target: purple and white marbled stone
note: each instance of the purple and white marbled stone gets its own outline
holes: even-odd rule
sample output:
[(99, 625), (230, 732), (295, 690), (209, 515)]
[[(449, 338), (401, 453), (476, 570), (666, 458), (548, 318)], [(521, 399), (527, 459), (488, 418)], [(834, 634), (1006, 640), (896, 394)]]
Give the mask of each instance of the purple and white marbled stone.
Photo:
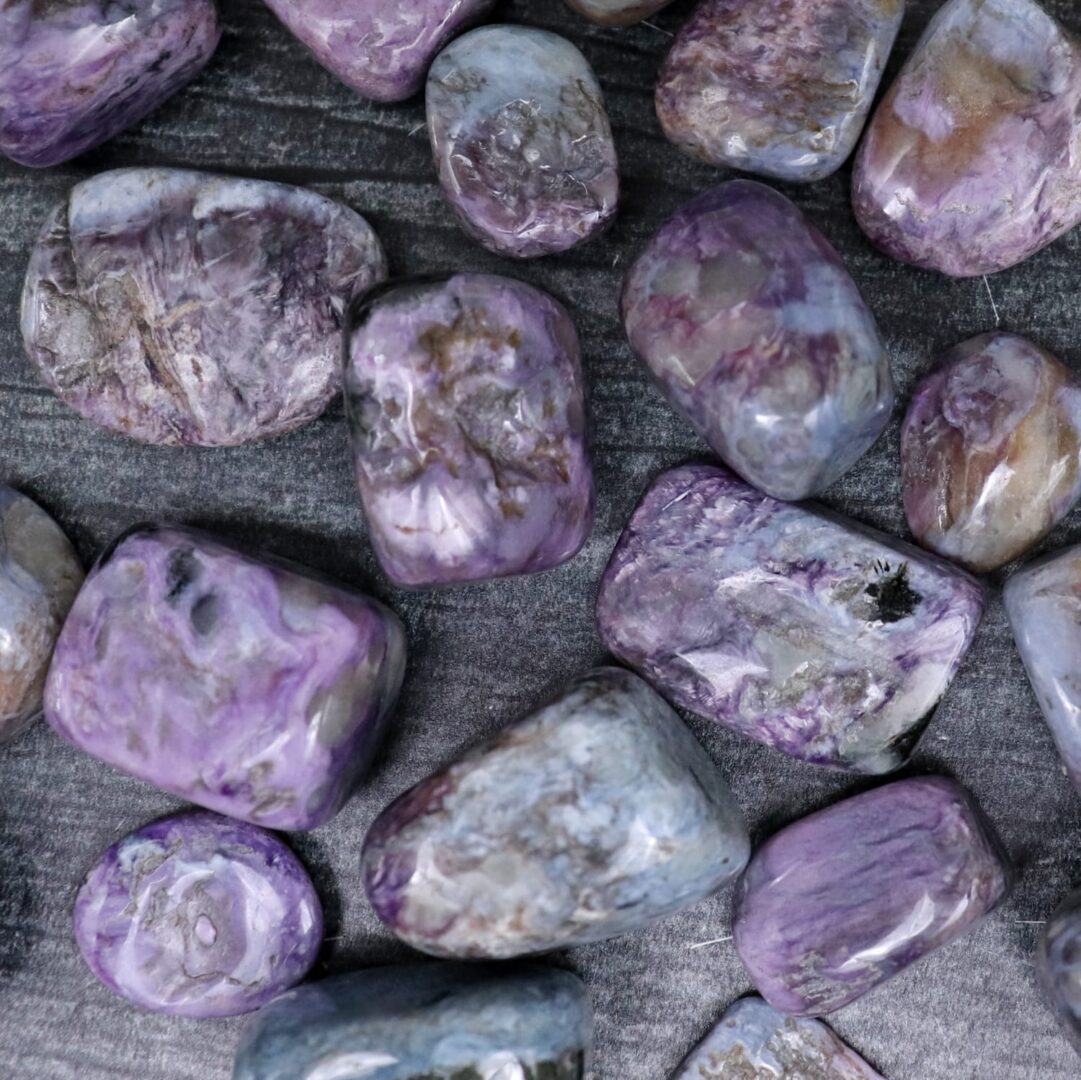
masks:
[(646, 19), (670, 4), (673, 0), (566, 0), (568, 6), (594, 23), (605, 26), (628, 26)]
[(984, 593), (977, 582), (934, 557), (826, 512), (772, 500), (723, 470), (703, 465), (674, 468), (657, 478), (622, 535), (602, 580), (596, 612), (601, 636), (614, 654), (646, 677), (674, 703), (803, 760), (862, 773), (887, 773), (905, 763), (970, 645), (983, 611)]
[(376, 750), (402, 681), (405, 658), (405, 635), (397, 618), (376, 602), (287, 563), (257, 559), (196, 530), (141, 525), (120, 537), (92, 569), (58, 640), (45, 691), (45, 718), (60, 735), (91, 755), (200, 806), (271, 828), (305, 830), (324, 824), (342, 807)]
[(162, 819), (141, 828), (111, 847), (88, 875), (77, 896), (74, 914), (74, 937), (90, 969), (108, 988), (140, 1007), (157, 1012), (195, 1018), (230, 1016), (256, 1010), (301, 980), (314, 963), (323, 938), (322, 908), (309, 876), (292, 852), (272, 834), (256, 827), (201, 811)]
[(589, 536), (593, 520), (593, 480), (586, 445), (580, 351), (575, 329), (565, 309), (547, 294), (525, 283), (492, 275), (458, 274), (448, 279), (394, 283), (367, 296), (352, 317), (346, 351), (345, 384), (357, 474), (372, 541), (386, 574), (400, 586), (426, 586), (481, 580), (546, 570), (573, 558)]
[(562, 252), (582, 242), (609, 223), (618, 208), (619, 176), (615, 147), (600, 85), (583, 54), (570, 41), (550, 32), (522, 26), (501, 25), (477, 29), (457, 39), (438, 56), (431, 68), (427, 89), (428, 126), (437, 169), (445, 195), (469, 234), (491, 252), (524, 259)]
[(740, 884), (733, 930), (735, 945), (758, 990), (771, 1005), (790, 1016), (813, 1016), (829, 1013), (853, 1001), (928, 953), (961, 937), (1003, 899), (1011, 880), (997, 841), (971, 796), (954, 781), (937, 776), (897, 781), (838, 803), (782, 829), (756, 851)]
[(1064, 1031), (1076, 1049), (1081, 1053), (1081, 889), (1077, 889), (1068, 896), (1048, 921), (1042, 935), (1036, 958), (1036, 967), (1041, 986), (1054, 1009)]
[(670, 402), (737, 473), (775, 498), (801, 499), (825, 488), (851, 467), (879, 437), (890, 417), (895, 396), (890, 365), (874, 319), (836, 251), (787, 198), (758, 183), (734, 180), (693, 199), (663, 226), (628, 273), (620, 302), (630, 345), (654, 375)]
[(198, 74), (213, 54), (221, 34), (215, 0), (7, 0), (0, 8), (0, 152), (21, 164), (38, 167), (57, 165), (99, 145), (145, 117)]
[(270, 182), (218, 176), (176, 169), (149, 168), (109, 171), (76, 185), (65, 202), (51, 213), (32, 254), (22, 299), (22, 331), (27, 351), (48, 386), (80, 415), (106, 428), (148, 443), (229, 446), (289, 432), (318, 416), (340, 388), (340, 336), (345, 309), (354, 298), (387, 275), (383, 250), (368, 223), (351, 209), (310, 191)]

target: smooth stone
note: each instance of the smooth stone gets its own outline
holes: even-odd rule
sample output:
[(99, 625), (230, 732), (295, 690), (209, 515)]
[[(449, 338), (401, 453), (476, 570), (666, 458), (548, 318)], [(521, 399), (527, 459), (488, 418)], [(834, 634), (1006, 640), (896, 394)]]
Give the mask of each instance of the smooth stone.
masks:
[(202, 71), (216, 49), (221, 33), (215, 0), (126, 0), (122, 3), (102, 3), (85, 0), (7, 0), (0, 8), (0, 152), (23, 165), (42, 167), (57, 165), (105, 142), (147, 116)]
[(828, 512), (772, 500), (719, 468), (703, 465), (674, 468), (657, 478), (622, 535), (602, 580), (596, 616), (603, 641), (617, 657), (642, 674), (675, 704), (803, 760), (860, 773), (886, 773), (905, 764), (970, 645), (983, 612), (985, 594), (977, 582), (934, 557)]
[(549, 704), (507, 728), (402, 795), (375, 821), (364, 843), (361, 872), (369, 899), (378, 917), (409, 945), (436, 956), (500, 959), (607, 939), (640, 929), (713, 893), (741, 871), (749, 855), (749, 838), (739, 809), (724, 779), (677, 715), (641, 679), (618, 668), (601, 668), (576, 679)]
[(257, 1016), (240, 1044), (232, 1080), (441, 1080), (583, 1080), (590, 1068), (592, 1045), (592, 1013), (584, 985), (568, 971), (532, 967), (500, 971), (456, 964), (424, 964), (367, 970), (323, 980), (284, 995)]
[(229, 446), (286, 433), (316, 418), (340, 389), (341, 328), (346, 307), (358, 295), (387, 275), (383, 250), (368, 223), (352, 210), (310, 191), (270, 182), (218, 176), (176, 169), (152, 168), (109, 171), (74, 186), (66, 202), (51, 212), (32, 254), (22, 300), (22, 330), (27, 352), (47, 385), (78, 414), (108, 429), (151, 444)]
[(401, 684), (405, 660), (405, 635), (398, 618), (376, 602), (287, 562), (254, 557), (198, 531), (166, 526), (139, 526), (120, 537), (91, 571), (59, 638), (46, 685), (44, 715), (58, 734), (91, 755), (200, 806), (266, 827), (290, 830), (314, 829), (339, 812), (375, 753)]
[(1042, 989), (1055, 1010), (1062, 1028), (1076, 1049), (1081, 1053), (1081, 888), (1069, 895), (1048, 921), (1041, 937), (1036, 959), (1036, 969)]
[(593, 524), (593, 477), (586, 445), (583, 384), (577, 334), (565, 309), (547, 294), (527, 284), (501, 277), (467, 273), (440, 280), (405, 282), (377, 290), (364, 299), (351, 320), (346, 356), (345, 385), (357, 475), (373, 545), (386, 574), (400, 586), (427, 586), (489, 579), (550, 569), (572, 558), (587, 540)]
[(1081, 123), (1077, 117), (1081, 91), (1081, 46), (1048, 14), (1032, 0), (950, 0), (940, 8), (873, 117), (856, 159), (853, 180), (853, 204), (858, 222), (874, 244), (895, 259), (962, 278), (990, 274), (1023, 261), (1081, 222), (1081, 192), (1076, 163), (1081, 154)]
[(469, 234), (489, 250), (509, 257), (530, 258), (569, 250), (607, 225), (615, 215), (620, 189), (615, 147), (600, 85), (583, 54), (567, 40), (550, 32), (522, 26), (503, 25), (478, 28), (452, 42), (433, 62), (427, 86), (428, 128), (443, 192)]
[(733, 180), (690, 201), (662, 227), (625, 277), (621, 306), (628, 339), (673, 405), (733, 470), (775, 498), (802, 499), (825, 488), (845, 472), (873, 445), (889, 421), (895, 395), (889, 360), (872, 315), (836, 251), (787, 198), (757, 182)]
[(139, 829), (108, 849), (80, 887), (74, 910), (74, 936), (85, 960), (97, 978), (113, 992), (145, 1009), (172, 1015), (199, 1018), (230, 1016), (255, 1010), (301, 980), (314, 963), (323, 938), (322, 908), (309, 876), (294, 854), (272, 834), (256, 827), (201, 811), (162, 819)]
[(894, 782), (842, 801), (782, 829), (757, 850), (740, 885), (733, 928), (735, 946), (759, 992), (774, 1008), (793, 1016), (823, 1015), (850, 1003), (932, 951), (953, 942), (975, 926), (1008, 892), (1011, 877), (996, 839), (971, 795), (954, 781), (939, 777), (921, 777)]
[(1017, 335), (996, 332), (973, 338), (948, 352), (934, 372), (919, 384), (904, 422), (901, 439), (903, 499), (909, 526), (921, 544), (979, 573), (993, 570), (1025, 553), (1062, 519), (1081, 495), (1081, 380), (1051, 354)]
[(570, 8), (596, 24), (619, 27), (628, 26), (646, 19), (670, 4), (673, 0), (565, 0)]
[(665, 136), (683, 150), (705, 162), (784, 180), (807, 182), (819, 180), (837, 171), (853, 151), (867, 117), (904, 14), (903, 0), (703, 0), (677, 35), (660, 75), (656, 91), (656, 109)]

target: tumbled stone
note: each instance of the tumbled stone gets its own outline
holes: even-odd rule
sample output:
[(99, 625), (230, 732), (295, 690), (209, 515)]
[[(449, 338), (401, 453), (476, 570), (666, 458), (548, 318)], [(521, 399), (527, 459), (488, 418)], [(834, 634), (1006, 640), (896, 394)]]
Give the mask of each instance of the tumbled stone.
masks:
[(21, 164), (39, 167), (57, 165), (101, 144), (142, 119), (201, 72), (213, 54), (221, 34), (215, 0), (127, 0), (123, 3), (100, 3), (87, 0), (7, 0), (0, 8), (0, 152)]
[(457, 39), (438, 56), (430, 71), (427, 89), (428, 127), (438, 173), (445, 195), (471, 237), (498, 254), (525, 259), (564, 251), (588, 238), (612, 219), (618, 206), (619, 178), (615, 148), (599, 82), (582, 53), (563, 37), (534, 28), (503, 25), (480, 28)]
[(792, 1016), (822, 1015), (852, 1002), (920, 958), (964, 935), (1008, 893), (1009, 874), (997, 841), (969, 793), (954, 781), (936, 776), (900, 780), (850, 798), (787, 826), (758, 848), (740, 884), (733, 930), (735, 945), (759, 992), (774, 1007)]
[(573, 558), (589, 536), (593, 519), (593, 482), (586, 444), (580, 352), (576, 331), (564, 308), (540, 289), (510, 279), (480, 274), (459, 274), (445, 280), (408, 282), (374, 291), (353, 315), (347, 349), (345, 383), (357, 474), (373, 545), (386, 573), (399, 585), (422, 586), (488, 579), (549, 569)]
[(704, 465), (675, 468), (657, 478), (622, 535), (601, 582), (597, 613), (601, 637), (616, 656), (648, 678), (672, 702), (802, 760), (862, 773), (886, 773), (901, 766), (909, 757), (971, 643), (983, 611), (984, 593), (975, 581), (932, 556), (826, 512), (772, 500), (719, 468)]
[(566, 0), (568, 6), (594, 23), (606, 26), (628, 26), (646, 19), (668, 5), (673, 0)]
[(386, 276), (382, 248), (367, 222), (350, 209), (313, 192), (275, 183), (153, 167), (108, 172), (76, 185), (66, 202), (52, 212), (33, 251), (23, 294), (22, 329), (27, 351), (48, 386), (80, 415), (111, 430), (148, 443), (229, 446), (286, 433), (317, 417), (340, 388), (340, 339), (344, 310), (353, 298)]
[(483, 967), (448, 964), (422, 964), (368, 970), (323, 980), (283, 995), (254, 1019), (238, 1051), (232, 1080), (350, 1080), (370, 1077), (374, 1080), (582, 1080), (590, 1070), (592, 1046), (592, 1013), (583, 984), (568, 971), (530, 967), (497, 972)]
[(851, 154), (862, 130), (903, 17), (903, 0), (703, 0), (678, 34), (659, 77), (655, 104), (663, 132), (680, 148), (709, 163), (791, 181), (815, 181), (834, 173)]
[(899, 76), (876, 111), (855, 161), (853, 199), (857, 220), (874, 244), (896, 259), (959, 277), (989, 274), (1022, 262), (1081, 221), (1081, 190), (1075, 164), (1081, 154), (1078, 102), (1081, 97), (1081, 46), (1033, 0), (949, 0), (938, 11)]
[(948, 352), (937, 369), (918, 386), (903, 425), (901, 443), (904, 504), (910, 528), (921, 544), (977, 572), (990, 571), (1019, 556), (1049, 532), (1081, 495), (1081, 380), (1052, 355), (1017, 335), (996, 332), (973, 338)]
[(110, 848), (87, 877), (78, 894), (74, 914), (75, 940), (92, 971), (109, 989), (144, 1009), (174, 1015), (198, 1018), (229, 1016), (254, 1011), (302, 979), (314, 963), (323, 937), (322, 909), (309, 876), (292, 852), (273, 835), (252, 825), (197, 811), (163, 819), (139, 829)]
[(365, 841), (362, 863), (364, 885), (375, 912), (403, 941), (429, 954), (467, 958), (505, 958), (606, 939), (633, 931), (699, 901), (732, 879), (746, 863), (750, 846), (742, 816), (723, 778), (676, 714), (641, 679), (621, 669), (603, 667), (577, 679), (549, 704), (509, 727), (405, 793), (376, 820)]
[(889, 420), (895, 395), (889, 361), (873, 317), (835, 250), (786, 197), (755, 182), (733, 181), (693, 199), (662, 227), (627, 275), (620, 304), (630, 344), (655, 377), (671, 403), (735, 472), (777, 499), (801, 499), (828, 486), (854, 464), (877, 439)]
[(1037, 955), (1036, 966), (1040, 983), (1057, 1016), (1064, 1031), (1076, 1049), (1081, 1053), (1081, 888), (1069, 895), (1048, 921), (1042, 935)]
[(198, 805), (270, 828), (308, 830), (326, 822), (341, 808), (375, 752), (401, 683), (405, 659), (404, 633), (396, 617), (377, 603), (288, 563), (255, 558), (198, 531), (166, 526), (140, 526), (123, 535), (96, 564), (77, 598), (57, 644), (45, 691), (45, 718), (60, 735), (93, 756)]

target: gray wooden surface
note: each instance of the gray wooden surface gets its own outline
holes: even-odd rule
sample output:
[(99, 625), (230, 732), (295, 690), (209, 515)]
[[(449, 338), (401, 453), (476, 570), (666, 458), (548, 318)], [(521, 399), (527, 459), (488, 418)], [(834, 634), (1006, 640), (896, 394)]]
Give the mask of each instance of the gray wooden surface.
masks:
[[(655, 392), (623, 342), (615, 304), (621, 273), (654, 229), (683, 201), (723, 177), (665, 144), (653, 115), (651, 86), (671, 32), (691, 8), (680, 0), (648, 25), (621, 31), (589, 28), (553, 0), (516, 0), (503, 6), (503, 16), (566, 33), (583, 47), (605, 85), (626, 179), (622, 215), (610, 235), (562, 258), (519, 266), (490, 257), (463, 237), (436, 188), (419, 102), (388, 109), (359, 100), (316, 65), (256, 0), (226, 0), (224, 42), (204, 76), (141, 126), (71, 166), (37, 174), (6, 164), (0, 174), (0, 475), (40, 500), (70, 532), (88, 562), (114, 534), (137, 519), (163, 518), (211, 527), (368, 587), (404, 615), (412, 642), (411, 670), (391, 744), (367, 786), (332, 824), (295, 841), (326, 899), (329, 939), (318, 971), (333, 972), (407, 957), (369, 912), (358, 881), (358, 851), (365, 828), (385, 803), (459, 749), (529, 708), (541, 696), (603, 656), (592, 619), (596, 582), (616, 538), (650, 476), (704, 449)], [(340, 405), (303, 432), (263, 445), (213, 452), (145, 448), (90, 427), (41, 388), (21, 351), (16, 312), (23, 267), (40, 218), (71, 182), (102, 169), (130, 164), (178, 164), (308, 184), (366, 213), (383, 237), (397, 274), (471, 268), (520, 275), (567, 300), (580, 328), (590, 385), (599, 502), (596, 534), (573, 564), (536, 578), (413, 596), (392, 591), (374, 565), (355, 496)], [(1081, 1075), (1081, 1068), (1037, 994), (1031, 959), (1041, 923), (1081, 873), (1081, 801), (1063, 775), (1011, 644), (997, 592), (976, 646), (923, 743), (912, 769), (952, 772), (976, 793), (1023, 871), (1011, 900), (981, 928), (835, 1016), (835, 1027), (891, 1080), (1054, 1080)], [(70, 931), (70, 907), (80, 878), (105, 846), (178, 802), (69, 749), (40, 724), (0, 755), (0, 1080), (222, 1080), (227, 1077), (240, 1022), (191, 1022), (137, 1013), (97, 984), (78, 956)], [(869, 248), (851, 217), (844, 174), (806, 189), (785, 188), (843, 252), (878, 316), (893, 355), (902, 401), (941, 349), (996, 325), (991, 294), (1004, 327), (1029, 335), (1080, 370), (1081, 231), (992, 281), (953, 282), (896, 265)], [(647, 932), (555, 957), (587, 979), (597, 1010), (598, 1080), (662, 1080), (727, 1003), (751, 987), (729, 942), (729, 934), (730, 900), (726, 892)], [(735, 787), (757, 836), (861, 786), (692, 720), (692, 726)], [(833, 490), (828, 503), (901, 535), (896, 418), (886, 438)], [(912, 0), (891, 73), (926, 22), (936, 0)], [(1044, 547), (1081, 539), (1081, 513), (1076, 512)], [(1081, 30), (1072, 0), (1052, 0), (1056, 13)]]

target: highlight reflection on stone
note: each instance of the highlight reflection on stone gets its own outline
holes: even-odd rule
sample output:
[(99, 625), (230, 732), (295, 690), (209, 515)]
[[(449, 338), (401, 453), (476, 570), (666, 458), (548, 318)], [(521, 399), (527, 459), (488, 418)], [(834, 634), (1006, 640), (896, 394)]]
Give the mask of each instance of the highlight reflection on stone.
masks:
[(1042, 987), (1071, 1043), (1081, 1054), (1081, 889), (1077, 889), (1068, 896), (1048, 921), (1042, 935), (1036, 959), (1037, 973)]
[(673, 0), (566, 0), (568, 6), (594, 23), (606, 26), (629, 26), (649, 17), (668, 5)]

